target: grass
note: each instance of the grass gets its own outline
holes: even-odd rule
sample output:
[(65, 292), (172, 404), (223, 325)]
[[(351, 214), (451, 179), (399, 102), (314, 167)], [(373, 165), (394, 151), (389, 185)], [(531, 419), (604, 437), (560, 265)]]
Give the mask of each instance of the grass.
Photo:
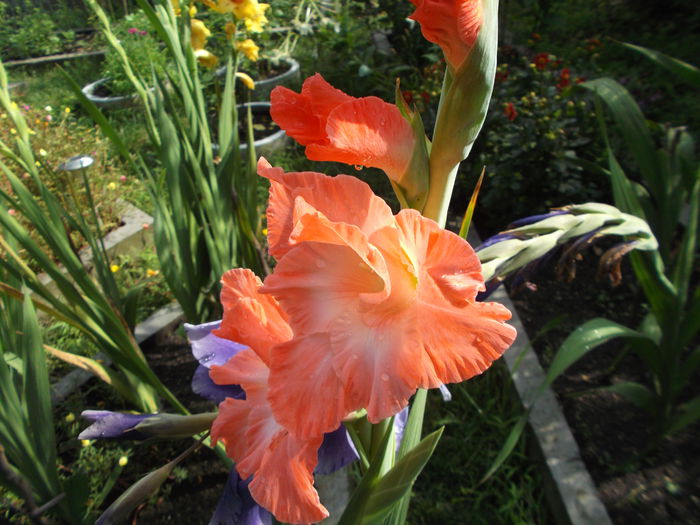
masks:
[(424, 434), (445, 425), (444, 434), (432, 458), (416, 482), (408, 518), (409, 525), (453, 524), (490, 525), (494, 523), (545, 525), (554, 523), (544, 498), (542, 473), (539, 465), (528, 455), (529, 441), (527, 437), (521, 440), (516, 449), (491, 479), (479, 485), (479, 481), (487, 471), (522, 410), (519, 404), (510, 393), (511, 385), (505, 364), (499, 361), (483, 375), (462, 384), (449, 386), (453, 400), (445, 403), (436, 391), (429, 396)]

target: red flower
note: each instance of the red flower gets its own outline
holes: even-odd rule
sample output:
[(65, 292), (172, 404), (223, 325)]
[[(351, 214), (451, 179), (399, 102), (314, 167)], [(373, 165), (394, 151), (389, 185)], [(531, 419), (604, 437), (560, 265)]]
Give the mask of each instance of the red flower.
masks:
[(518, 113), (513, 103), (509, 102), (504, 105), (504, 113), (505, 115), (511, 122), (515, 120), (515, 119), (518, 115)]
[(570, 72), (569, 68), (565, 68), (561, 70), (559, 77), (560, 82), (555, 86), (560, 90), (571, 85)]
[(547, 53), (541, 53), (537, 55), (536, 55), (534, 59), (534, 62), (537, 69), (541, 71), (545, 69), (550, 60), (549, 58), (549, 54)]

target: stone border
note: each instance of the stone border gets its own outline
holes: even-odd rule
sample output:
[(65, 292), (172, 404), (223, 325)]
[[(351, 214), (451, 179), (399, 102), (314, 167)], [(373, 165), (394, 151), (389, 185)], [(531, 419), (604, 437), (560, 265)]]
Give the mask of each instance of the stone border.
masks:
[[(123, 225), (104, 236), (104, 243), (107, 253), (112, 256), (122, 254), (128, 254), (140, 249), (145, 245), (152, 242), (152, 236), (151, 227), (153, 223), (152, 217), (126, 201), (121, 201)], [(135, 328), (134, 335), (139, 344), (167, 325), (162, 323), (161, 319), (170, 319), (170, 322), (182, 314), (182, 310), (170, 305), (157, 311)], [(89, 371), (75, 368), (52, 385), (52, 406), (61, 403), (74, 390), (86, 382), (92, 375)], [(50, 277), (44, 273), (39, 276), (40, 281), (54, 293), (59, 291)], [(85, 263), (89, 263), (93, 256), (88, 250), (81, 254), (81, 258)], [(95, 357), (108, 366), (111, 361), (106, 355), (100, 353)]]
[(96, 56), (105, 56), (105, 50), (98, 50), (96, 51), (84, 52), (64, 53), (53, 55), (48, 55), (46, 56), (15, 60), (3, 63), (6, 67), (31, 65), (30, 66), (76, 59), (85, 58)]
[[(612, 525), (612, 522), (582, 459), (579, 449), (553, 391), (548, 387), (538, 394), (546, 376), (539, 362), (515, 307), (503, 286), (499, 286), (488, 299), (501, 303), (511, 311), (512, 317), (509, 323), (517, 329), (518, 337), (503, 356), (519, 399), (524, 411), (531, 407), (528, 424), (535, 438), (537, 453), (546, 468), (545, 493), (556, 522), (561, 525)], [(468, 239), (472, 246), (477, 246), (482, 242), (472, 227)], [(456, 222), (451, 229), (460, 228)]]
[(568, 525), (612, 525), (612, 522), (580, 455), (580, 451), (552, 389), (547, 388), (537, 397), (537, 392), (544, 381), (545, 376), (515, 308), (504, 288), (500, 286), (489, 298), (509, 308), (513, 315), (510, 323), (518, 330), (518, 338), (504, 355), (513, 383), (524, 408), (532, 407), (529, 417), (529, 425), (536, 439), (537, 447), (547, 469), (546, 495), (557, 523)]
[[(140, 249), (147, 244), (152, 244), (152, 233), (151, 228), (154, 218), (126, 201), (120, 201), (119, 204), (122, 208), (121, 220), (123, 224), (118, 228), (108, 233), (104, 238), (104, 245), (108, 255), (112, 256), (132, 253)], [(49, 288), (52, 293), (58, 293), (58, 288), (47, 274), (41, 273), (39, 277), (40, 282)], [(92, 254), (87, 247), (80, 254), (82, 261), (88, 265), (92, 259)]]

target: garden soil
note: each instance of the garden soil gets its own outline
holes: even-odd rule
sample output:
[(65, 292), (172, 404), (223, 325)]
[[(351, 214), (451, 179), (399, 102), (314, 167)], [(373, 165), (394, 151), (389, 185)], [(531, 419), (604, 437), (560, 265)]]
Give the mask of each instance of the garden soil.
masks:
[[(647, 451), (652, 439), (650, 418), (642, 411), (617, 394), (598, 389), (622, 381), (637, 381), (651, 387), (651, 379), (642, 362), (623, 346), (613, 341), (594, 350), (569, 369), (554, 383), (553, 387), (580, 448), (582, 457), (598, 488), (601, 497), (615, 525), (661, 524), (666, 525), (700, 525), (700, 424), (696, 424), (664, 440), (656, 450)], [(643, 293), (635, 284), (634, 273), (628, 264), (623, 264), (622, 283), (616, 287), (596, 277), (598, 254), (589, 251), (577, 265), (575, 278), (569, 282), (560, 281), (551, 265), (518, 287), (510, 287), (510, 294), (541, 362), (545, 370), (558, 346), (575, 327), (592, 318), (605, 317), (631, 327), (637, 326), (645, 313)], [(691, 395), (700, 395), (700, 378), (697, 373), (691, 384)]]

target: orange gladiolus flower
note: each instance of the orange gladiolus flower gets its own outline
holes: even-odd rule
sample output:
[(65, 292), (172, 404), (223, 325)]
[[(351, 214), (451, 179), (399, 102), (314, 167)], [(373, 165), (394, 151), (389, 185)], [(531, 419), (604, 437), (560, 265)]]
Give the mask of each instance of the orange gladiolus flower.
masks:
[[(257, 172), (271, 181), (268, 223), (270, 250), (279, 260), (273, 274), (267, 277), (261, 292), (274, 296), (288, 316), (294, 337), (274, 348), (271, 362), (268, 398), (277, 421), (299, 437), (310, 437), (336, 429), (345, 412), (366, 408), (370, 422), (378, 422), (401, 411), (418, 388), (437, 388), (446, 383), (460, 382), (484, 371), (515, 339), (515, 329), (504, 323), (511, 315), (501, 304), (476, 302), (477, 291), (485, 289), (479, 261), (470, 244), (409, 208), (393, 216), (389, 207), (364, 183), (350, 176), (329, 177), (314, 172), (286, 173), (260, 159)], [(319, 415), (308, 416), (311, 400)]]
[(397, 107), (376, 97), (355, 98), (336, 89), (326, 82), (319, 73), (306, 79), (300, 94), (283, 87), (276, 87), (271, 94), (271, 115), (274, 121), (292, 137), (306, 147), (306, 154), (310, 160), (341, 162), (354, 165), (374, 167), (381, 169), (395, 182), (399, 182), (409, 167), (415, 145), (415, 138), (410, 124), (401, 114)]
[(313, 471), (317, 463), (317, 452), (323, 441), (323, 434), (303, 439), (292, 434), (278, 423), (268, 401), (268, 379), (273, 347), (291, 337), (291, 332), (285, 315), (271, 296), (258, 294), (261, 282), (249, 269), (237, 269), (228, 271), (222, 278), (223, 288), (222, 297), (225, 313), (221, 328), (214, 332), (217, 336), (234, 340), (249, 347), (236, 354), (225, 365), (212, 367), (210, 374), (215, 383), (222, 385), (239, 384), (247, 394), (244, 400), (228, 398), (219, 405), (219, 413), (212, 426), (211, 433), (213, 442), (223, 441), (227, 453), (236, 463), (236, 469), (243, 479), (253, 476), (248, 488), (255, 501), (273, 513), (278, 520), (289, 523), (316, 523), (329, 515), (313, 486)]
[(459, 68), (470, 52), (477, 38), (482, 23), (483, 15), (482, 0), (410, 0), (417, 8), (410, 18), (420, 23), (423, 36), (429, 41), (437, 44), (441, 47), (450, 66), (455, 69)]

